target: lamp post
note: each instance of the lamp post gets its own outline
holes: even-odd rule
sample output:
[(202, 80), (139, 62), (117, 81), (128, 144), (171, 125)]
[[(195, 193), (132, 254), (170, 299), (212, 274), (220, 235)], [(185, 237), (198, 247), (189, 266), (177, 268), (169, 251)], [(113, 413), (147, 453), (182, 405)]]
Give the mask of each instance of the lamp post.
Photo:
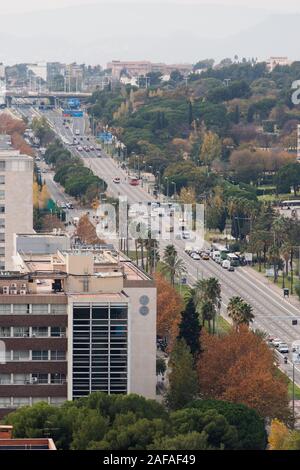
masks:
[(172, 181), (171, 184), (174, 185), (174, 198), (176, 201), (177, 195), (177, 189), (176, 182)]
[(164, 178), (167, 183), (167, 199), (169, 199), (169, 179), (170, 178), (166, 177)]

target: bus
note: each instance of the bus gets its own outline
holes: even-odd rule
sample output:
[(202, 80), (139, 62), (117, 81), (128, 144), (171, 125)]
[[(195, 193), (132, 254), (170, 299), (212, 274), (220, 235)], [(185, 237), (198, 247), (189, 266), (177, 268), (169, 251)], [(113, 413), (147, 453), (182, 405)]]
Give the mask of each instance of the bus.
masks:
[(232, 253), (228, 253), (226, 258), (229, 262), (230, 260), (230, 265), (234, 267), (236, 267), (240, 266), (240, 260), (238, 256), (236, 254)]
[(300, 200), (287, 200), (289, 201), (284, 201), (281, 203), (281, 207), (284, 208), (288, 209), (293, 208), (300, 208)]
[(132, 186), (138, 186), (139, 184), (139, 179), (135, 177), (130, 177), (129, 180), (129, 184)]

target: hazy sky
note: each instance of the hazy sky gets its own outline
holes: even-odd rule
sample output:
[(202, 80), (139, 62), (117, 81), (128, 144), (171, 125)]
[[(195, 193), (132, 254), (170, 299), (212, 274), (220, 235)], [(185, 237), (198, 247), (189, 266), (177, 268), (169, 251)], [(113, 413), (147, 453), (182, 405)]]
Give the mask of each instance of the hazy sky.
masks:
[(123, 4), (136, 2), (140, 4), (153, 2), (162, 3), (179, 3), (183, 4), (187, 3), (208, 4), (215, 4), (219, 3), (225, 5), (229, 5), (252, 6), (264, 8), (271, 10), (292, 11), (300, 11), (300, 7), (299, 0), (285, 0), (283, 3), (282, 0), (215, 0), (211, 1), (207, 0), (25, 0), (11, 0), (8, 2), (1, 2), (0, 7), (0, 13), (8, 13), (32, 10), (41, 10), (51, 8), (73, 6), (71, 5), (97, 4), (114, 2)]

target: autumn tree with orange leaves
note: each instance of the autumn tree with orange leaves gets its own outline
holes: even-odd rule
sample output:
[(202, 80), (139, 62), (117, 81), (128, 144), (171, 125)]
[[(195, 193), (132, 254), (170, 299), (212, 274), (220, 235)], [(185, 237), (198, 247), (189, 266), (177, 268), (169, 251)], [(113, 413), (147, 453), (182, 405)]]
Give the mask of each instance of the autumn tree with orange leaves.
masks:
[(79, 238), (82, 243), (85, 243), (91, 245), (97, 244), (104, 243), (97, 235), (95, 226), (94, 226), (90, 220), (88, 215), (84, 214), (80, 219), (77, 228), (76, 232), (76, 236)]
[(181, 318), (181, 313), (184, 308), (184, 304), (182, 298), (166, 279), (162, 275), (157, 273), (155, 278), (157, 289), (157, 334), (162, 337), (167, 337), (168, 349), (171, 350), (175, 340), (178, 335)]
[(243, 324), (238, 331), (232, 329), (230, 333), (222, 337), (212, 336), (202, 330), (201, 338), (202, 354), (197, 366), (200, 390), (201, 396), (237, 403), (242, 403), (256, 410), (264, 418), (277, 418), (285, 422), (290, 419), (290, 415), (287, 384), (285, 378), (278, 375), (275, 356), (263, 340)]

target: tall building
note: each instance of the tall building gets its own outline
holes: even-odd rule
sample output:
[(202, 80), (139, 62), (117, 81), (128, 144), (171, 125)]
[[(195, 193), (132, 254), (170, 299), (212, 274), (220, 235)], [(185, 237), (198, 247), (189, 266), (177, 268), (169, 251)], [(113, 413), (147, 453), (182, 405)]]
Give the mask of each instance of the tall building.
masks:
[(85, 396), (92, 392), (101, 391), (108, 393), (135, 393), (150, 398), (155, 398), (156, 378), (156, 288), (152, 279), (122, 254), (113, 251), (88, 249), (59, 251), (54, 254), (37, 253), (35, 249), (26, 253), (22, 250), (15, 254), (15, 272), (0, 273), (0, 341), (5, 352), (0, 360), (0, 415), (20, 406), (33, 404), (39, 401), (58, 404)]
[(33, 233), (33, 159), (29, 156), (20, 154), (20, 152), (12, 148), (10, 136), (0, 135), (0, 270), (8, 270), (12, 269), (13, 265), (12, 257), (14, 252), (14, 234), (19, 233)]

